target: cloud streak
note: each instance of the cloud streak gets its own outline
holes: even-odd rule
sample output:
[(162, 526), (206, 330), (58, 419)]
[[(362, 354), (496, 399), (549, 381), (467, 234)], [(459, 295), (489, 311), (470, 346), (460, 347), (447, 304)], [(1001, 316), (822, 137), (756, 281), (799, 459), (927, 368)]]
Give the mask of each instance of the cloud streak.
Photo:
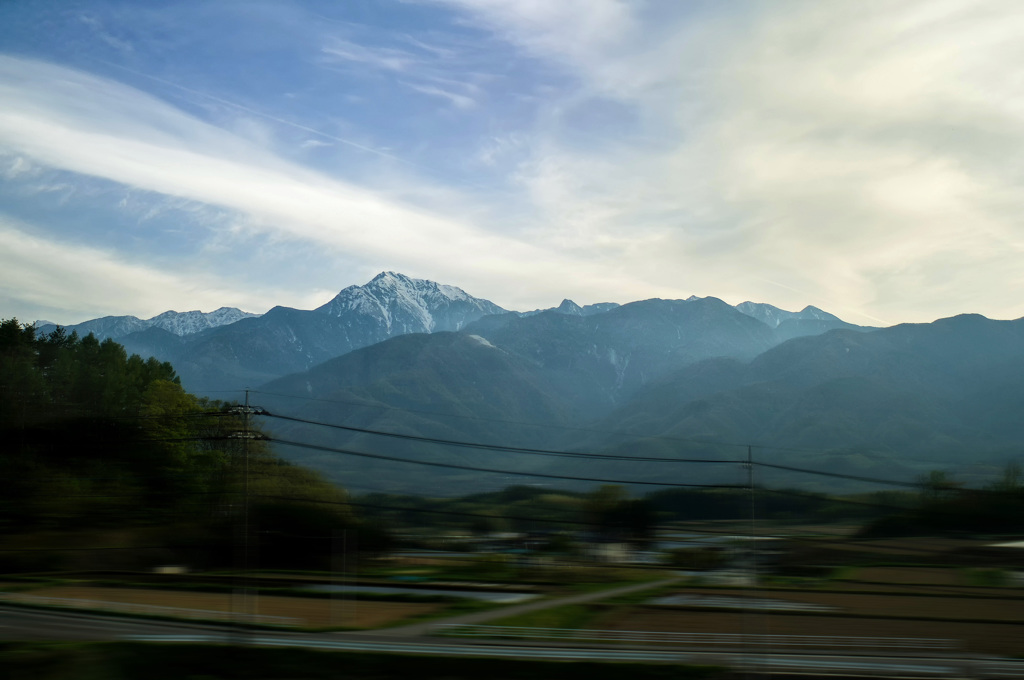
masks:
[[(450, 282), (509, 307), (542, 308), (570, 295), (581, 302), (713, 294), (734, 303), (749, 299), (795, 309), (811, 303), (857, 322), (925, 321), (970, 310), (1001, 318), (1024, 316), (1021, 267), (1024, 167), (1010, 151), (1024, 143), (1024, 83), (1009, 66), (1024, 62), (1024, 9), (1017, 4), (935, 0), (862, 7), (829, 3), (629, 3), (612, 0), (439, 0), (401, 6), (429, 24), (421, 31), (397, 26), (343, 21), (303, 33), (303, 12), (291, 11), (278, 51), (291, 35), (304, 38), (286, 72), (309, 76), (265, 107), (224, 79), (219, 87), (152, 71), (126, 58), (113, 70), (131, 81), (219, 110), (216, 116), (176, 107), (141, 90), (76, 69), (27, 58), (0, 57), (0, 145), (24, 160), (7, 165), (12, 183), (41, 165), (89, 175), (246, 216), (213, 237), (220, 249), (254, 234), (332, 254), (353, 284), (383, 268)], [(108, 16), (96, 17), (111, 35), (126, 35)], [(312, 115), (303, 102), (325, 107)]]
[[(997, 151), (1022, 146), (1024, 85), (1006, 65), (1021, 63), (1024, 51), (1017, 37), (1024, 28), (1024, 9), (1009, 3), (983, 7), (967, 2), (916, 2), (866, 7), (837, 4), (742, 5), (743, 13), (701, 10), (679, 19), (674, 31), (661, 32), (633, 6), (611, 1), (592, 3), (589, 23), (582, 26), (566, 19), (572, 4), (453, 1), (504, 40), (571, 70), (579, 85), (552, 97), (531, 142), (536, 152), (519, 173), (535, 204), (567, 241), (658, 243), (666, 258), (654, 258), (649, 279), (728, 297), (758, 297), (758, 280), (777, 280), (790, 290), (811, 291), (818, 305), (895, 320), (923, 320), (970, 309), (1000, 316), (1021, 316), (1021, 276), (1014, 264), (1021, 256), (1021, 167), (1013, 155)], [(634, 134), (588, 145), (571, 143), (579, 111), (602, 107), (609, 98), (630, 110), (640, 125)], [(778, 290), (763, 291), (784, 305), (803, 302)]]
[(217, 128), (190, 117), (152, 97), (113, 82), (60, 67), (6, 57), (0, 59), (0, 95), (17, 104), (0, 111), (0, 144), (45, 165), (159, 193), (227, 208), (251, 216), (246, 228), (321, 245), (347, 257), (378, 263), (379, 268), (399, 268), (456, 281), (489, 279), (492, 290), (525, 277), (545, 276), (556, 282), (603, 279), (599, 270), (583, 262), (570, 265), (562, 254), (415, 207), (391, 201), (386, 197), (287, 162)]
[[(177, 307), (182, 299), (192, 300), (195, 306), (210, 311), (221, 306), (234, 306), (261, 311), (265, 303), (259, 290), (236, 290), (230, 282), (219, 280), (216, 276), (192, 271), (172, 273), (126, 261), (110, 250), (56, 243), (29, 233), (31, 227), (0, 214), (0, 266), (5, 274), (0, 279), (0, 299), (7, 302), (6, 315), (21, 315), (26, 322), (34, 321), (37, 316), (46, 316), (62, 323), (74, 323), (105, 315), (137, 314), (143, 318)], [(45, 313), (25, 316), (36, 309)]]

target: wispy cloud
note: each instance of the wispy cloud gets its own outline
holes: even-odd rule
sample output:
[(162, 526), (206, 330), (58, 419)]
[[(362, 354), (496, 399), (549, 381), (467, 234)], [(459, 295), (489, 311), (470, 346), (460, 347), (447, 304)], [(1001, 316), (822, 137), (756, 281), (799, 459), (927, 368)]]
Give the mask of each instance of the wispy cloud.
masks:
[[(326, 63), (356, 67), (362, 72), (370, 71), (397, 77), (397, 82), (410, 90), (443, 100), (458, 109), (474, 108), (481, 93), (480, 87), (467, 78), (479, 78), (480, 74), (471, 71), (457, 49), (434, 46), (403, 33), (385, 36), (395, 42), (409, 45), (412, 49), (361, 43), (348, 38), (332, 37), (321, 50)], [(456, 79), (463, 70), (467, 73), (465, 79)]]
[(79, 21), (90, 28), (94, 35), (107, 45), (119, 51), (126, 53), (134, 52), (134, 46), (128, 41), (114, 36), (105, 29), (103, 24), (100, 20), (93, 16), (87, 15), (79, 15)]
[[(604, 280), (600, 267), (580, 263), (566, 267), (565, 256), (542, 247), (382, 196), (285, 161), (231, 134), (190, 117), (152, 97), (113, 82), (60, 67), (24, 60), (0, 57), (0, 94), (16, 104), (0, 112), (0, 143), (43, 164), (71, 172), (100, 177), (132, 187), (232, 210), (253, 217), (247, 228), (309, 243), (316, 243), (339, 254), (376, 264), (380, 268), (398, 268), (445, 280), (481, 281), (501, 299), (500, 288), (522, 277), (545, 275), (553, 281)], [(620, 276), (605, 279), (612, 285), (623, 282)]]
[[(331, 255), (349, 278), (387, 268), (458, 284), (509, 307), (537, 308), (571, 295), (581, 302), (713, 294), (729, 301), (761, 300), (791, 308), (814, 304), (856, 320), (921, 320), (971, 310), (999, 317), (1022, 316), (1023, 168), (1012, 153), (1024, 140), (1024, 85), (1012, 65), (1024, 62), (1024, 8), (1017, 3), (919, 0), (866, 6), (829, 3), (632, 3), (614, 0), (440, 0), (394, 5), (400, 15), (336, 11), (341, 21), (323, 21), (286, 2), (265, 14), (215, 10), (217, 27), (282, 25), (271, 50), (240, 30), (228, 51), (206, 43), (202, 58), (225, 68), (162, 70), (170, 56), (145, 62), (141, 40), (132, 58), (97, 48), (105, 62), (88, 61), (120, 81), (23, 57), (0, 59), (0, 146), (9, 150), (0, 167), (15, 186), (43, 168), (58, 168), (240, 216), (202, 236), (219, 249), (255, 239)], [(239, 83), (236, 49), (264, 64), (258, 83)], [(97, 12), (98, 25), (115, 37), (129, 36), (130, 11), (121, 19)], [(174, 24), (186, 33), (199, 11), (188, 5)], [(82, 181), (71, 181), (67, 212), (83, 195)], [(184, 39), (177, 57), (193, 53)]]
[(25, 322), (36, 319), (24, 317), (19, 307), (44, 310), (47, 316), (60, 323), (73, 323), (105, 315), (134, 314), (145, 317), (173, 308), (186, 298), (207, 312), (227, 304), (265, 312), (261, 291), (248, 288), (239, 290), (212, 274), (193, 271), (165, 271), (126, 261), (114, 253), (100, 249), (59, 243), (32, 235), (30, 226), (0, 215), (0, 268), (4, 272), (0, 279), (0, 299), (5, 301), (5, 315), (22, 315)]
[[(649, 254), (649, 280), (680, 283), (722, 297), (759, 295), (757, 276), (785, 283), (786, 289), (764, 291), (780, 303), (833, 305), (889, 318), (923, 320), (968, 309), (1006, 316), (1024, 314), (1019, 295), (1024, 275), (1017, 267), (1024, 239), (1017, 216), (1024, 207), (1019, 163), (998, 149), (1019, 148), (1024, 134), (1024, 85), (1006, 65), (1023, 62), (1024, 7), (1005, 3), (982, 7), (970, 2), (916, 2), (866, 7), (837, 4), (744, 5), (730, 12), (699, 7), (654, 24), (640, 6), (610, 1), (591, 3), (583, 24), (566, 20), (573, 3), (453, 2), (504, 40), (573, 72), (579, 84), (551, 96), (531, 136), (532, 158), (518, 169), (535, 205), (567, 242), (614, 243), (628, 249), (653, 238), (664, 257)], [(636, 127), (592, 144), (574, 142), (575, 130), (609, 99), (630, 110)], [(787, 289), (815, 292), (816, 301), (785, 294)]]
[(471, 97), (441, 88), (436, 86), (419, 84), (407, 83), (408, 87), (415, 91), (432, 96), (441, 98), (449, 102), (459, 109), (468, 109), (472, 108), (476, 105), (476, 101)]
[(413, 70), (421, 61), (410, 53), (402, 50), (386, 47), (371, 47), (346, 40), (336, 38), (322, 48), (322, 52), (332, 61), (348, 62), (381, 70), (402, 73)]

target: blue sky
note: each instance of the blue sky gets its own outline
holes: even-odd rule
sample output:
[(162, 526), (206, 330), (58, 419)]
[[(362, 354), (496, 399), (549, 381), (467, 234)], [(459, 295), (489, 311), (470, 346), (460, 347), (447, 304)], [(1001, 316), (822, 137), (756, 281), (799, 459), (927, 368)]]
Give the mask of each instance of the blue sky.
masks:
[(71, 323), (107, 314), (149, 315), (229, 305), (260, 313), (276, 304), (310, 308), (386, 269), (447, 283), (511, 309), (547, 308), (567, 296), (581, 303), (713, 295), (733, 304), (750, 299), (796, 310), (811, 303), (857, 323), (888, 324), (976, 312), (998, 319), (1024, 316), (1024, 170), (1016, 150), (1024, 147), (1024, 7), (1017, 2), (915, 1), (892, 3), (461, 0), (313, 2), (68, 2), (0, 2), (0, 316)]

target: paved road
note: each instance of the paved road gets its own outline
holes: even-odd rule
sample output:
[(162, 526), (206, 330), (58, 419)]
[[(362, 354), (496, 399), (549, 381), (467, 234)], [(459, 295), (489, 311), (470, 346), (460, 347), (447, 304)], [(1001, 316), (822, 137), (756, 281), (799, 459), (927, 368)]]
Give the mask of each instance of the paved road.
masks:
[(368, 632), (369, 634), (393, 637), (416, 637), (430, 634), (432, 627), (448, 624), (477, 624), (492, 620), (561, 606), (602, 600), (645, 590), (659, 588), (679, 581), (683, 578), (679, 576), (657, 581), (652, 581), (561, 598), (537, 601), (493, 610), (468, 614), (427, 622)]

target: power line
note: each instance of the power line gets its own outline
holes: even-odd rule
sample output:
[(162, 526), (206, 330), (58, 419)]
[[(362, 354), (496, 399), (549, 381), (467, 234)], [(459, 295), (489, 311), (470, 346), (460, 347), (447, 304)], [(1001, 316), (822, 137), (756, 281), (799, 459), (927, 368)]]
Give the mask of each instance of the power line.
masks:
[(456, 447), (470, 448), (545, 456), (648, 462), (674, 462), (720, 464), (737, 464), (741, 462), (737, 460), (707, 459), (691, 459), (587, 453), (480, 443), (396, 433), (357, 427), (320, 422), (263, 411), (257, 415), (306, 424), (371, 435)]
[[(305, 424), (353, 432), (440, 445), (534, 455), (620, 461), (710, 464), (748, 464), (743, 461), (737, 460), (674, 458), (646, 456), (632, 456), (561, 451), (555, 450), (481, 443), (397, 433), (345, 425), (326, 423), (290, 416), (272, 413), (264, 410), (259, 415)], [(789, 466), (754, 460), (750, 465), (835, 478), (908, 488), (921, 488), (919, 483), (816, 470), (795, 466)]]
[(471, 471), (519, 476), (549, 478), (576, 481), (585, 481), (618, 484), (635, 484), (668, 487), (737, 489), (746, 487), (736, 485), (706, 484), (687, 484), (666, 482), (634, 481), (617, 479), (597, 478), (561, 475), (547, 473), (504, 470), (430, 461), (420, 461), (355, 451), (280, 439), (268, 436), (267, 441), (286, 445), (344, 455), (349, 455), (387, 461)]
[[(624, 437), (659, 440), (709, 446), (719, 446), (745, 449), (749, 445), (761, 450), (781, 451), (796, 453), (835, 454), (838, 450), (834, 448), (812, 448), (774, 445), (761, 443), (741, 442), (681, 437), (669, 435), (649, 435), (588, 427), (582, 427), (511, 420), (399, 407), (370, 402), (320, 398), (251, 389), (252, 393), (298, 400), (363, 407), (373, 409), (485, 422), (567, 431), (603, 434)], [(902, 460), (949, 465), (950, 461), (900, 456)], [(883, 454), (871, 451), (855, 450), (860, 454), (885, 460), (890, 460)], [(241, 393), (243, 390), (234, 390), (230, 392)]]
[(754, 461), (752, 465), (756, 466), (830, 477), (889, 485), (920, 489), (922, 484), (911, 482), (905, 482), (857, 475), (853, 475), (842, 473), (836, 473), (791, 466)]

